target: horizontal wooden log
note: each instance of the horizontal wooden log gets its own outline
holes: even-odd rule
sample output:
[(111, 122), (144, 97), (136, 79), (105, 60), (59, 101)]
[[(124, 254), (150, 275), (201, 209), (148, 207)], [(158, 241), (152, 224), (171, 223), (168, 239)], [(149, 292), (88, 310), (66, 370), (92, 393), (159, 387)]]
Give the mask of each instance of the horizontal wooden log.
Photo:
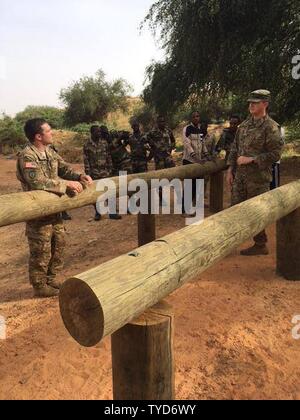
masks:
[(60, 297), (60, 309), (66, 327), (75, 340), (84, 346), (93, 346), (100, 342), (102, 338), (115, 332), (187, 282), (197, 277), (204, 271), (231, 253), (237, 247), (260, 232), (267, 226), (275, 222), (300, 207), (300, 180), (245, 202), (207, 219), (200, 225), (192, 225), (125, 255), (119, 257), (66, 281), (61, 290)]
[[(97, 181), (94, 185), (85, 190), (83, 193), (71, 198), (66, 195), (61, 197), (55, 194), (39, 191), (10, 194), (0, 196), (0, 227), (6, 226), (22, 222), (26, 222), (37, 218), (75, 209), (95, 204), (101, 194), (96, 190)], [(215, 162), (210, 162), (204, 165), (198, 164), (183, 166), (159, 171), (155, 171), (142, 174), (128, 176), (128, 181), (135, 179), (144, 179), (150, 186), (151, 180), (160, 179), (166, 179), (170, 180), (175, 179), (188, 179), (199, 178), (226, 169), (226, 163), (222, 159)], [(114, 181), (118, 192), (119, 188), (120, 177), (110, 178)]]

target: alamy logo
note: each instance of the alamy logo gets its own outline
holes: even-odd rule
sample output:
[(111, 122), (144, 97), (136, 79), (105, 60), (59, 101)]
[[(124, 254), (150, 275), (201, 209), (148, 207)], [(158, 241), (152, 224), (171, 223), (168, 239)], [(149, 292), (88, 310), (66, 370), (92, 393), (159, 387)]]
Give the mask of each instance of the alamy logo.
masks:
[(300, 78), (300, 54), (295, 56), (294, 56), (292, 60), (293, 67), (292, 72), (292, 76), (294, 80), (299, 80)]
[(298, 315), (293, 318), (292, 323), (296, 325), (293, 329), (292, 331), (292, 335), (293, 339), (298, 340), (300, 340), (300, 315)]
[[(97, 210), (101, 215), (116, 214), (117, 210), (117, 201), (119, 196), (119, 214), (125, 215), (129, 212), (134, 215), (141, 214), (146, 215), (148, 214), (157, 215), (161, 214), (168, 215), (172, 214), (172, 192), (173, 194), (173, 213), (178, 215), (182, 214), (191, 215), (186, 220), (187, 225), (203, 223), (204, 217), (204, 179), (199, 179), (195, 182), (189, 178), (183, 182), (177, 178), (170, 181), (166, 179), (161, 180), (153, 179), (148, 183), (143, 179), (135, 179), (128, 182), (127, 172), (119, 172), (118, 192), (116, 183), (111, 179), (104, 179), (97, 182), (97, 191), (102, 193), (97, 201)], [(150, 196), (151, 204), (149, 201), (149, 189), (151, 192)]]
[(6, 321), (4, 317), (2, 316), (0, 316), (0, 340), (5, 340), (6, 338)]

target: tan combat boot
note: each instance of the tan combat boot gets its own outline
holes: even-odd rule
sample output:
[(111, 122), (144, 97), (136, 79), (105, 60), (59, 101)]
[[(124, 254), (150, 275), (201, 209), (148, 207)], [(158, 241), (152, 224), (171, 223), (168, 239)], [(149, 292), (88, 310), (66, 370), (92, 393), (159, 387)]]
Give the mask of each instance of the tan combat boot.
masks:
[(269, 255), (269, 251), (266, 245), (260, 245), (256, 244), (248, 249), (242, 250), (240, 254), (243, 256), (254, 256)]
[(46, 298), (55, 297), (59, 295), (59, 290), (53, 288), (47, 285), (44, 286), (39, 288), (34, 288), (34, 296), (40, 298)]
[(59, 290), (61, 288), (61, 284), (58, 280), (54, 279), (49, 279), (47, 282), (47, 286), (51, 286), (49, 287)]

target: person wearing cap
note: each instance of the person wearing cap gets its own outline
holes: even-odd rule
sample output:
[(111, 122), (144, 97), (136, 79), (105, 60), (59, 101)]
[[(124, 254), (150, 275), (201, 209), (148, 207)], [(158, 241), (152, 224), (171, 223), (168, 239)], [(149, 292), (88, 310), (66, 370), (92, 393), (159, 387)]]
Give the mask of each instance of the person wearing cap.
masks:
[[(271, 101), (271, 93), (266, 90), (258, 90), (251, 93), (248, 100), (249, 104), (250, 117), (240, 125), (238, 130), (228, 159), (229, 167), (227, 175), (227, 181), (232, 189), (232, 205), (236, 205), (242, 202), (269, 191), (272, 178), (272, 165), (280, 160), (283, 149), (283, 143), (280, 131), (279, 126), (268, 114), (268, 108)], [(268, 255), (269, 251), (267, 247), (268, 239), (265, 230), (257, 235), (254, 239), (255, 244), (251, 248), (241, 251), (241, 255), (247, 256), (262, 255)]]

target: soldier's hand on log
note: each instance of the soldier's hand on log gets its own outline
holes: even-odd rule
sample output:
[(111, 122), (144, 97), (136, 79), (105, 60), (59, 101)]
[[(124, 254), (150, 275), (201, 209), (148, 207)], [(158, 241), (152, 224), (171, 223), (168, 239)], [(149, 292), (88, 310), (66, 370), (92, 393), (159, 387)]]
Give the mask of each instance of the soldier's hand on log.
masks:
[(72, 181), (68, 181), (67, 183), (67, 187), (72, 191), (79, 193), (81, 193), (83, 191), (83, 187), (81, 183), (80, 182)]
[(81, 182), (88, 185), (92, 185), (93, 183), (93, 181), (91, 177), (87, 175), (83, 174), (85, 175), (81, 175), (80, 179), (80, 183)]
[(250, 164), (254, 162), (254, 158), (242, 156), (238, 158), (237, 162), (238, 166), (246, 165)]
[(231, 168), (227, 171), (227, 175), (226, 177), (227, 183), (229, 186), (231, 188), (234, 182), (234, 176)]

